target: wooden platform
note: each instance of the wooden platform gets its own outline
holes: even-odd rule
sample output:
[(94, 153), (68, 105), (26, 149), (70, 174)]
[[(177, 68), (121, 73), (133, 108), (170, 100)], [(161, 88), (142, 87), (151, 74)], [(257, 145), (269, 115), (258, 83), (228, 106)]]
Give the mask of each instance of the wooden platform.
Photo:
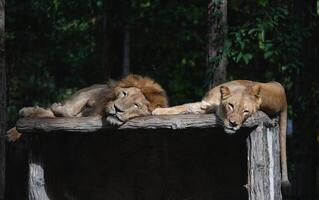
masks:
[(278, 122), (277, 118), (271, 119), (260, 111), (254, 116), (248, 119), (238, 133), (231, 135), (225, 134), (219, 120), (213, 114), (196, 115), (154, 116), (137, 118), (129, 121), (117, 128), (110, 126), (105, 120), (97, 118), (20, 119), (17, 123), (17, 129), (24, 134), (30, 146), (29, 159), (29, 199), (53, 200), (58, 199), (110, 199), (137, 200), (141, 199), (152, 200), (163, 199), (226, 200), (233, 199), (240, 200), (244, 199), (257, 200), (281, 200), (280, 181)]

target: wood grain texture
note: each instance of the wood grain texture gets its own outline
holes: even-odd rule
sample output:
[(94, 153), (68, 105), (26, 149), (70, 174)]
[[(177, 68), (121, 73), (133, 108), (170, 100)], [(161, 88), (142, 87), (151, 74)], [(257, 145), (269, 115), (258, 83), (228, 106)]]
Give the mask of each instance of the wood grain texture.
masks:
[(280, 166), (279, 127), (267, 127), (259, 125), (256, 129), (252, 131), (247, 139), (247, 143), (248, 151), (247, 149), (248, 172), (248, 178), (247, 188), (249, 195), (249, 200), (282, 200), (281, 191), (281, 187), (280, 180), (281, 182)]
[(29, 169), (30, 176), (29, 183), (29, 200), (49, 200), (49, 199), (45, 190), (44, 171), (41, 165), (30, 162)]
[[(40, 133), (44, 134), (46, 133), (63, 131), (64, 132), (89, 133), (106, 130), (115, 129), (123, 130), (146, 129), (144, 130), (153, 129), (172, 129), (203, 128), (222, 127), (220, 119), (219, 121), (214, 114), (190, 114), (186, 115), (169, 115), (140, 117), (128, 121), (119, 127), (112, 127), (103, 119), (95, 117), (75, 118), (40, 118), (36, 119), (26, 118), (19, 119), (16, 125), (19, 132), (24, 133)], [(275, 126), (277, 123), (277, 119), (270, 119), (264, 112), (257, 112), (254, 116), (250, 117), (243, 125), (243, 127), (253, 127), (263, 123), (266, 126)]]

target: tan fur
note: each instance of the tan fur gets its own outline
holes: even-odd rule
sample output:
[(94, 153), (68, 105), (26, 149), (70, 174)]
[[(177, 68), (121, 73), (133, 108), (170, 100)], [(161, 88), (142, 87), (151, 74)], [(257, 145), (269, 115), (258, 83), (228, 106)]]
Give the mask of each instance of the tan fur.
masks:
[(270, 115), (280, 114), (280, 144), (281, 156), (282, 184), (289, 184), (287, 169), (286, 144), (287, 112), (287, 104), (285, 91), (281, 84), (276, 82), (263, 83), (244, 80), (235, 80), (220, 85), (208, 91), (201, 102), (190, 103), (168, 108), (160, 108), (156, 109), (151, 113), (154, 115), (181, 114), (190, 113), (215, 113), (223, 122), (225, 132), (231, 134), (235, 133), (240, 128), (247, 118), (253, 115), (257, 110), (261, 110)]
[[(120, 125), (126, 121), (134, 117), (150, 115), (155, 108), (163, 108), (168, 106), (168, 102), (166, 94), (162, 87), (153, 80), (147, 77), (132, 74), (118, 81), (110, 81), (106, 84), (93, 85), (89, 87), (80, 90), (64, 101), (60, 103), (53, 103), (50, 108), (28, 107), (21, 109), (19, 113), (21, 117), (38, 118), (51, 117), (74, 117), (97, 116), (106, 117), (108, 122), (114, 125)], [(13, 141), (17, 139), (16, 129), (14, 127), (8, 134), (8, 138)]]

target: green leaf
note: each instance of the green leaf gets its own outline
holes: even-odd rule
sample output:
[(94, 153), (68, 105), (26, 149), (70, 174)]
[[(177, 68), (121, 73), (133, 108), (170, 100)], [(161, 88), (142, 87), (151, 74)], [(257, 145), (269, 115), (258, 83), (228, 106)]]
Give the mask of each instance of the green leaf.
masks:
[(264, 58), (266, 59), (270, 58), (273, 54), (273, 51), (268, 51), (264, 53)]
[(245, 64), (248, 64), (252, 58), (252, 54), (248, 53), (246, 55), (245, 53), (242, 57), (244, 61)]

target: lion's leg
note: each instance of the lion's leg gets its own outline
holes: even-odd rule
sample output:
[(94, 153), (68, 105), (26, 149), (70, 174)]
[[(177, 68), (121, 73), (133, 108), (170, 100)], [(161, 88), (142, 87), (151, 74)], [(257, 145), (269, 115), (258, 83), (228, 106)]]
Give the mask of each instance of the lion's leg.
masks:
[(207, 102), (201, 101), (202, 102), (190, 103), (167, 108), (159, 108), (155, 109), (152, 113), (152, 115), (166, 115), (185, 114), (197, 114), (206, 113), (207, 109), (209, 105)]
[(86, 107), (84, 106), (92, 107), (95, 105), (95, 101), (97, 96), (102, 92), (103, 92), (106, 87), (106, 85), (94, 85), (89, 87), (80, 90), (73, 94), (72, 96), (67, 99), (62, 103), (56, 103), (52, 104), (51, 109), (57, 117), (58, 116), (66, 117), (81, 116), (82, 110)]
[(51, 105), (51, 109), (56, 116), (68, 117), (72, 117), (76, 116), (82, 111), (83, 107), (87, 105), (89, 99), (87, 98), (74, 98), (76, 99), (69, 100), (62, 104), (63, 103), (55, 103)]

